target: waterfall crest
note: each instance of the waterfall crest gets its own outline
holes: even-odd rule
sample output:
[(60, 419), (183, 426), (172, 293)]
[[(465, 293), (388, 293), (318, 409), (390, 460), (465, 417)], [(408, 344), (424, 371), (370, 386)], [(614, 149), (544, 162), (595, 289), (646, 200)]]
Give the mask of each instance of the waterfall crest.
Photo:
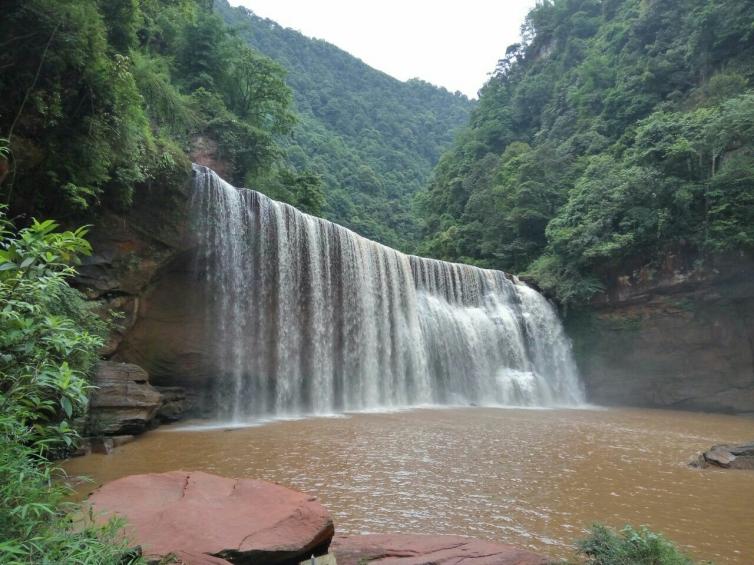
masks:
[(250, 417), (332, 413), (352, 410), (432, 404), (462, 404), (531, 406), (576, 405), (584, 399), (569, 343), (553, 307), (537, 292), (502, 272), (407, 255), (362, 237), (341, 226), (308, 215), (254, 191), (232, 187), (209, 169), (194, 165), (195, 186), (192, 206), (200, 249), (198, 271), (203, 276), (209, 298), (205, 306), (216, 374), (218, 417), (240, 421)]

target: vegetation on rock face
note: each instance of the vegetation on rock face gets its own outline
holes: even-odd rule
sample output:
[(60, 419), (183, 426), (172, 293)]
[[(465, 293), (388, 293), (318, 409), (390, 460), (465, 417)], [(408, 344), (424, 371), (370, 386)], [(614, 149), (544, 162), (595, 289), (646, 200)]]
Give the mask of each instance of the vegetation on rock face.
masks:
[(89, 386), (87, 376), (97, 357), (97, 350), (102, 345), (103, 323), (90, 312), (84, 300), (65, 281), (75, 273), (71, 264), (90, 251), (83, 228), (72, 232), (58, 232), (54, 221), (35, 222), (15, 235), (0, 208), (0, 533), (0, 563), (127, 563), (133, 560), (115, 522), (102, 529), (74, 522), (77, 506), (64, 502), (69, 491), (59, 483), (60, 473), (48, 459), (51, 454), (70, 449), (78, 438), (73, 421), (85, 413)]
[[(243, 8), (231, 8), (225, 0), (217, 0), (214, 5), (225, 20), (249, 45), (280, 63), (288, 72), (286, 81), (292, 89), (299, 118), (291, 138), (283, 142), (286, 164), (299, 174), (308, 171), (320, 176), (325, 197), (322, 213), (326, 218), (350, 228), (365, 236), (402, 250), (413, 250), (419, 236), (417, 221), (412, 209), (412, 197), (427, 181), (442, 152), (449, 148), (458, 129), (467, 123), (472, 104), (465, 96), (438, 88), (417, 79), (401, 82), (368, 66), (351, 55), (324, 41), (307, 38), (298, 32), (257, 16)], [(282, 194), (274, 184), (261, 179), (249, 179), (249, 186), (279, 198)]]
[(450, 152), (444, 155), (427, 190), (416, 197), (427, 227), (421, 253), (516, 272), (527, 272), (565, 303), (583, 302), (603, 286), (606, 272), (630, 261), (658, 262), (666, 252), (679, 249), (702, 258), (708, 253), (754, 249), (754, 37), (752, 0), (645, 2), (641, 0), (552, 0), (540, 3), (530, 13), (524, 26), (522, 43), (511, 46), (483, 91), (468, 128)]

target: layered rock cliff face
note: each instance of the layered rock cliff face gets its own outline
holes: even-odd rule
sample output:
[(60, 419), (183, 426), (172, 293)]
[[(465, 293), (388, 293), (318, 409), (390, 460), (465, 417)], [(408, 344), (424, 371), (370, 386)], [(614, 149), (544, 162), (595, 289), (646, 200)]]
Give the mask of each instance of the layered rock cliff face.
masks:
[(202, 281), (197, 280), (190, 267), (195, 257), (188, 254), (178, 256), (161, 270), (140, 297), (137, 319), (120, 344), (115, 358), (137, 364), (148, 370), (152, 383), (161, 386), (177, 386), (198, 390), (210, 388), (212, 384), (212, 368), (205, 363), (210, 357), (211, 344), (208, 339), (224, 339), (221, 335), (209, 337), (203, 326), (205, 318), (204, 309), (210, 297), (204, 295)]
[[(111, 337), (102, 353), (104, 357), (116, 357), (124, 338), (129, 335), (143, 315), (143, 300), (165, 275), (186, 260), (195, 245), (188, 220), (191, 192), (190, 176), (187, 171), (185, 184), (171, 187), (144, 187), (135, 195), (134, 206), (126, 216), (104, 211), (96, 221), (88, 237), (93, 247), (93, 253), (78, 269), (77, 286), (93, 301), (97, 303), (102, 312), (112, 311), (118, 315)], [(129, 361), (125, 358), (117, 360)]]
[[(144, 381), (156, 386), (158, 412), (143, 418), (143, 426), (129, 434), (157, 424), (151, 420), (168, 421), (178, 419), (194, 407), (201, 408), (201, 388), (191, 376), (196, 357), (193, 352), (202, 343), (197, 336), (204, 335), (197, 325), (202, 318), (197, 312), (205, 298), (194, 294), (199, 285), (194, 285), (187, 279), (196, 245), (190, 220), (192, 181), (188, 170), (185, 183), (172, 186), (142, 187), (135, 196), (133, 209), (123, 216), (106, 211), (96, 220), (89, 236), (94, 252), (80, 266), (76, 284), (105, 316), (109, 312), (116, 313), (110, 338), (100, 354), (109, 361), (135, 364), (144, 371)], [(121, 422), (123, 406), (129, 406), (133, 400), (127, 391), (101, 385), (109, 379), (98, 370), (94, 381), (100, 388), (92, 399), (92, 418), (98, 422)], [(90, 425), (89, 434), (123, 433), (119, 425)], [(128, 365), (106, 363), (99, 366), (122, 368)], [(104, 394), (106, 403), (97, 399)]]
[(567, 328), (574, 341), (578, 361), (590, 401), (598, 404), (661, 407), (754, 415), (754, 259), (744, 255), (718, 257), (701, 267), (677, 254), (668, 256), (660, 268), (639, 268), (628, 274), (613, 274), (607, 292), (596, 299), (589, 310), (568, 314)]

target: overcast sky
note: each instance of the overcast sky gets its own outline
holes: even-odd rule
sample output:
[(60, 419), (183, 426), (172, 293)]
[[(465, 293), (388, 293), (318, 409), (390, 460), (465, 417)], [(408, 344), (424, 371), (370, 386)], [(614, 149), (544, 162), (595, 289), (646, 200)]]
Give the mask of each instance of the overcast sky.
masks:
[(371, 66), (402, 80), (417, 77), (453, 91), (459, 90), (473, 98), (509, 45), (520, 40), (520, 27), (528, 10), (536, 4), (534, 0), (253, 0), (229, 0), (232, 5), (244, 5), (260, 16), (269, 18), (284, 26), (296, 29), (308, 36), (326, 40), (358, 57)]

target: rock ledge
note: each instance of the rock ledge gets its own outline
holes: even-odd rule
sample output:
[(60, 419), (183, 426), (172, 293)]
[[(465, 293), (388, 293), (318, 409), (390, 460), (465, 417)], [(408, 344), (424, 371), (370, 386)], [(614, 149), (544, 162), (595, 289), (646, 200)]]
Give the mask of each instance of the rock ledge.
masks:
[(375, 534), (371, 535), (337, 536), (333, 541), (331, 551), (335, 556), (338, 565), (367, 565), (372, 563), (382, 565), (471, 565), (545, 565), (550, 561), (543, 556), (509, 545), (496, 543), (460, 536), (445, 535)]

